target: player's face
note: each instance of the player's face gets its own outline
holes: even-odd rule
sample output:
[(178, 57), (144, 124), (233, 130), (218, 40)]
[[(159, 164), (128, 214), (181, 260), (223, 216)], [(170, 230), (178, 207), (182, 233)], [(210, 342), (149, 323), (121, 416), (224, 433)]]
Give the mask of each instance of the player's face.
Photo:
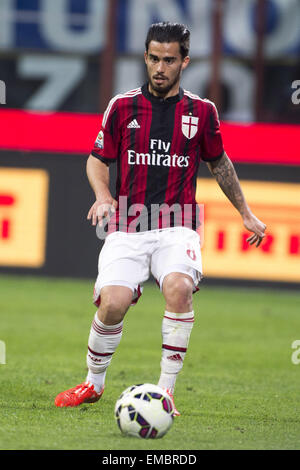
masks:
[(150, 41), (148, 51), (144, 54), (148, 75), (150, 92), (156, 96), (169, 97), (178, 94), (181, 74), (188, 64), (190, 59), (188, 56), (183, 59), (181, 55), (179, 42), (162, 43), (155, 41)]

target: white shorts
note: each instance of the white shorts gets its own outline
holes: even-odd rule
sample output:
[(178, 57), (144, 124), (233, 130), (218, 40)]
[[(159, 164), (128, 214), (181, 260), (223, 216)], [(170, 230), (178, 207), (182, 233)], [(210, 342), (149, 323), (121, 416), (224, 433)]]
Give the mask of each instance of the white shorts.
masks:
[(114, 285), (125, 286), (133, 291), (133, 305), (137, 302), (142, 293), (143, 284), (152, 274), (161, 290), (165, 276), (173, 272), (185, 273), (194, 280), (194, 293), (198, 290), (197, 286), (202, 277), (202, 263), (200, 245), (200, 239), (198, 233), (186, 227), (176, 227), (135, 233), (115, 232), (107, 236), (99, 256), (98, 275), (94, 289), (94, 302), (98, 307), (101, 301), (100, 292), (104, 286)]

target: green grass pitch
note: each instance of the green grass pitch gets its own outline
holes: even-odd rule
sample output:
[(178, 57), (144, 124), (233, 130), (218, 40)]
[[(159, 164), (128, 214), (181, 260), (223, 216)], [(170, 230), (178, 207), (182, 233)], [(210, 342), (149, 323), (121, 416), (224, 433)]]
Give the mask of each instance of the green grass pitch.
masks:
[(194, 295), (195, 322), (183, 369), (178, 378), (175, 393), (176, 406), (183, 414), (174, 420), (172, 428), (162, 439), (146, 440), (125, 437), (120, 433), (113, 415), (114, 404), (120, 393), (129, 385), (146, 382), (158, 383), (161, 349), (161, 323), (164, 307), (162, 295), (153, 283), (146, 284), (140, 302), (128, 311), (125, 321), (122, 340), (107, 373), (106, 390), (101, 400), (97, 403), (72, 409), (58, 409), (53, 405), (56, 394), (83, 381), (86, 375), (85, 356), (90, 325), (95, 309), (91, 301), (94, 281), (8, 276), (1, 275), (0, 280), (0, 308), (1, 314), (0, 339), (6, 344), (6, 364), (0, 365), (0, 449), (86, 449), (107, 450), (144, 449), (148, 450), (225, 449), (300, 449), (300, 366), (292, 363), (292, 342), (300, 338), (300, 294), (296, 292), (258, 289), (214, 288), (203, 285), (198, 293)]

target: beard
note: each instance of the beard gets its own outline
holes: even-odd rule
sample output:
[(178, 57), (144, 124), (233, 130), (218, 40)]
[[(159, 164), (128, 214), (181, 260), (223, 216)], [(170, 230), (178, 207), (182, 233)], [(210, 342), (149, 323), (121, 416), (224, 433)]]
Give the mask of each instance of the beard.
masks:
[[(161, 84), (159, 84), (155, 83), (154, 78), (154, 77), (158, 78), (159, 76), (160, 75), (156, 74), (152, 77), (150, 75), (148, 71), (148, 77), (152, 90), (159, 94), (160, 96), (164, 96), (168, 94), (171, 89), (179, 83), (181, 74), (181, 66), (178, 72), (175, 77), (171, 80), (165, 78)], [(162, 78), (164, 78), (163, 75)]]

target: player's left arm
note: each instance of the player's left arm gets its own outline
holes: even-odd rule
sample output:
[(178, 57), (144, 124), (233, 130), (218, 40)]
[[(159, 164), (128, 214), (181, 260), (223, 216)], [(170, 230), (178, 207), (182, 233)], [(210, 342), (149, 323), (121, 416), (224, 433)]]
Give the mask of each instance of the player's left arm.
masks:
[(246, 201), (245, 197), (241, 188), (239, 180), (234, 167), (226, 152), (224, 152), (221, 158), (214, 161), (207, 162), (207, 165), (211, 173), (214, 177), (222, 190), (227, 197), (240, 214), (243, 220), (245, 228), (253, 234), (246, 239), (251, 245), (255, 243), (257, 248), (260, 244), (265, 236), (266, 225), (257, 218), (251, 211)]

